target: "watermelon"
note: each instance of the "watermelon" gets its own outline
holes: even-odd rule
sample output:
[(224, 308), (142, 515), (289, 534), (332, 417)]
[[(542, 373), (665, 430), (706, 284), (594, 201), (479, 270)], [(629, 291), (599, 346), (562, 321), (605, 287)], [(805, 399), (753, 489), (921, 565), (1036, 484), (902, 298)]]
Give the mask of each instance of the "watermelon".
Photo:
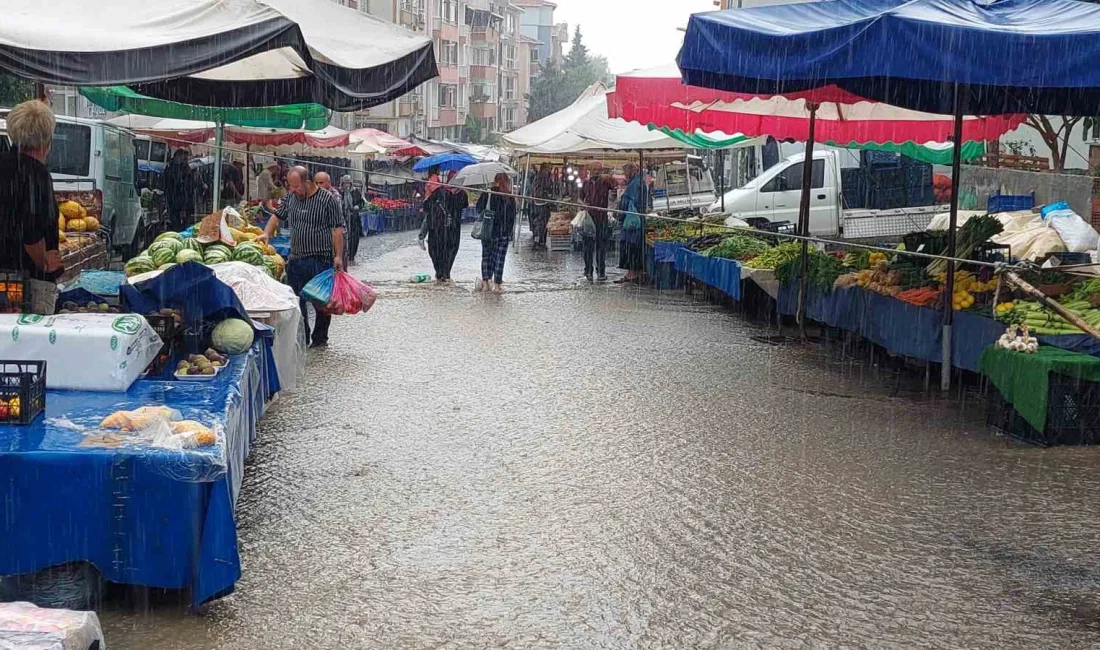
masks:
[(234, 250), (233, 260), (243, 262), (256, 266), (265, 266), (264, 257), (261, 251), (258, 247), (246, 246), (241, 245)]
[(201, 254), (204, 250), (204, 246), (197, 239), (193, 238), (187, 238), (183, 240), (183, 245), (184, 249), (193, 250)]
[(231, 260), (231, 256), (219, 249), (209, 250), (205, 253), (203, 260), (207, 264), (214, 264), (226, 262)]
[(150, 248), (150, 256), (154, 264), (158, 267), (168, 263), (176, 261), (176, 252), (169, 247), (161, 246), (162, 247), (154, 246)]
[(127, 277), (130, 277), (155, 270), (156, 266), (153, 261), (149, 256), (139, 255), (126, 263), (124, 270)]
[(239, 354), (247, 352), (251, 347), (255, 336), (251, 325), (243, 320), (232, 318), (228, 318), (217, 325), (211, 333), (211, 342), (214, 349), (225, 354)]
[(184, 249), (179, 252), (176, 257), (176, 262), (180, 264), (191, 261), (201, 263), (204, 261), (204, 257), (202, 253), (189, 249)]
[(177, 265), (175, 262), (169, 262), (158, 267), (158, 270), (163, 271), (165, 271), (170, 268)]
[(264, 266), (269, 272), (272, 277), (278, 279), (279, 275), (279, 270), (278, 265), (273, 256), (264, 256)]
[(155, 256), (159, 250), (169, 250), (173, 256), (184, 248), (182, 241), (169, 238), (159, 241), (153, 243), (149, 248), (151, 256)]
[(178, 241), (183, 239), (179, 233), (170, 231), (167, 231), (160, 234), (155, 238), (154, 242), (157, 242), (169, 239), (177, 240)]
[(227, 259), (232, 259), (232, 249), (221, 243), (214, 243), (206, 246), (204, 249), (204, 254), (208, 254), (214, 251), (218, 251), (223, 253)]

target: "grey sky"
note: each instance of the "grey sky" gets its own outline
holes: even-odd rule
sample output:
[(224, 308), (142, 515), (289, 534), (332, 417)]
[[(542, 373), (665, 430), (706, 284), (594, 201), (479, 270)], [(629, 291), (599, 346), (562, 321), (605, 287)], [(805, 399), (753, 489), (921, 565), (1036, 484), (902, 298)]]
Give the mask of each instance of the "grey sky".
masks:
[(571, 34), (577, 24), (581, 25), (582, 35), (590, 53), (602, 55), (608, 58), (612, 72), (619, 73), (641, 68), (653, 67), (673, 62), (682, 42), (683, 34), (676, 27), (686, 27), (690, 14), (714, 10), (713, 0), (556, 0), (558, 7), (555, 13), (555, 22), (569, 22)]

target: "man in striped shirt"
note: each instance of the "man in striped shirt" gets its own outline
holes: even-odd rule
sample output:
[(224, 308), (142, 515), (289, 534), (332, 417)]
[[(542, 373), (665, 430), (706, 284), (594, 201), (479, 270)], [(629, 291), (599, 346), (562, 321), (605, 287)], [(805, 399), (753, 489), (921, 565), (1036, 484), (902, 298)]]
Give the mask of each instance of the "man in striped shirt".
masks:
[[(319, 188), (312, 180), (307, 169), (298, 165), (287, 172), (288, 193), (276, 213), (269, 220), (261, 239), (267, 241), (280, 223), (291, 228), (291, 251), (286, 270), (288, 280), (295, 293), (300, 294), (301, 290), (313, 277), (330, 268), (343, 272), (343, 236), (344, 222), (342, 206), (330, 193)], [(302, 314), (311, 348), (327, 348), (331, 316), (318, 310), (315, 325), (311, 332), (308, 319), (306, 300), (300, 299)]]

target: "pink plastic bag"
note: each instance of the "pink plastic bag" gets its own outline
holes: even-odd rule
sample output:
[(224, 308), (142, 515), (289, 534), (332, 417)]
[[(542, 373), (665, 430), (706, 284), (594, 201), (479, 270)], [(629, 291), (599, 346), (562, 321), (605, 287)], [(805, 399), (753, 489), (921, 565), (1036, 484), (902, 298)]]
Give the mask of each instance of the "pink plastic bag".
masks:
[(331, 299), (327, 307), (328, 312), (335, 315), (352, 315), (368, 311), (373, 305), (377, 297), (376, 292), (369, 286), (347, 273), (336, 271)]

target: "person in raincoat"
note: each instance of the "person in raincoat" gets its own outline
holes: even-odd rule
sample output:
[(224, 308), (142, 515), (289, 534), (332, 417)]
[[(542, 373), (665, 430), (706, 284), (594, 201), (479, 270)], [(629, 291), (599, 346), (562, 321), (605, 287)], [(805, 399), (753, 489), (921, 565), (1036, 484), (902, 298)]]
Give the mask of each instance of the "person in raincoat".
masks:
[(440, 283), (452, 283), (451, 272), (460, 245), (461, 233), (461, 213), (470, 205), (465, 189), (450, 184), (458, 170), (452, 170), (448, 175), (446, 187), (440, 186), (430, 195), (424, 204), (424, 218), (419, 237), (419, 243), (422, 248), (427, 237), (427, 248), (435, 269), (436, 281)]
[(185, 230), (194, 220), (196, 188), (197, 190), (196, 174), (190, 165), (189, 154), (188, 150), (180, 148), (173, 153), (172, 159), (166, 168), (164, 176), (165, 196), (168, 207), (168, 228), (177, 232)]
[(551, 175), (548, 163), (543, 163), (534, 179), (532, 190), (535, 200), (529, 209), (529, 224), (532, 234), (532, 248), (537, 250), (546, 248), (547, 227), (551, 211), (551, 204), (549, 200), (555, 198), (557, 184)]
[(628, 182), (620, 198), (618, 208), (621, 212), (619, 217), (622, 221), (622, 228), (620, 236), (619, 268), (624, 270), (628, 273), (615, 283), (637, 282), (641, 279), (644, 266), (644, 221), (642, 217), (648, 210), (648, 192), (642, 173), (636, 164), (628, 163), (622, 167)]
[(361, 191), (354, 187), (351, 176), (344, 174), (340, 180), (340, 193), (346, 221), (348, 238), (346, 248), (349, 265), (355, 264), (355, 259), (360, 241), (363, 235), (362, 223), (360, 213), (364, 205), (364, 199)]
[(499, 173), (495, 175), (492, 193), (481, 193), (476, 206), (479, 215), (487, 210), (493, 213), (493, 225), (491, 241), (482, 240), (482, 264), (481, 279), (477, 286), (477, 291), (490, 290), (497, 293), (503, 292), (502, 279), (506, 256), (512, 230), (515, 226), (516, 203), (512, 193), (511, 181), (507, 173)]

